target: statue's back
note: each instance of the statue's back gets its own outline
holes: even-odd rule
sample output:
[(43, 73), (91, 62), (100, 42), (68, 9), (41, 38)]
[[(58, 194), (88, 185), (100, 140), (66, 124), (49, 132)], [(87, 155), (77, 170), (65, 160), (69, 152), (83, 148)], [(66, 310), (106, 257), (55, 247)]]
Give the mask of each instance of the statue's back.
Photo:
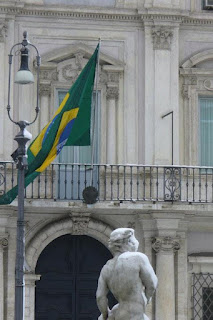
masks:
[(131, 320), (141, 320), (145, 319), (143, 315), (145, 308), (145, 296), (143, 292), (143, 285), (140, 278), (140, 262), (138, 258), (139, 253), (124, 253), (117, 257), (109, 261), (107, 265), (107, 283), (110, 290), (118, 301), (120, 306), (113, 311), (114, 314), (112, 319), (121, 320), (129, 320), (131, 315)]

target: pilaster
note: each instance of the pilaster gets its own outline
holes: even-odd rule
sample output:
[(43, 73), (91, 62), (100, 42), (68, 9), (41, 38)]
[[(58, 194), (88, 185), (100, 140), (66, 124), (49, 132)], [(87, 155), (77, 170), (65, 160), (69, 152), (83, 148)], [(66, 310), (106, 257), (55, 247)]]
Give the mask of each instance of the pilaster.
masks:
[(49, 108), (51, 91), (51, 87), (49, 83), (41, 83), (39, 87), (40, 104), (42, 112), (42, 113), (40, 116), (40, 129), (41, 131), (44, 127), (49, 121)]
[(172, 118), (170, 115), (162, 120), (162, 116), (173, 110), (174, 122), (174, 130), (173, 135), (175, 148), (174, 149), (174, 163), (179, 163), (179, 112), (178, 63), (178, 56), (179, 46), (178, 44), (179, 24), (174, 23), (164, 20), (160, 22), (149, 20), (144, 21), (145, 29), (145, 109), (148, 111), (145, 111), (145, 153), (145, 163), (162, 164), (172, 164)]
[(103, 69), (107, 74), (106, 90), (107, 108), (107, 137), (106, 142), (107, 140), (107, 163), (113, 164), (117, 163), (118, 151), (118, 142), (122, 141), (121, 134), (118, 123), (120, 114), (118, 109), (119, 107), (118, 103), (119, 97), (119, 83), (120, 75), (124, 68), (119, 68), (111, 66), (104, 66)]
[(31, 273), (25, 273), (25, 302), (26, 300), (25, 307), (25, 320), (34, 320), (35, 316), (35, 293), (36, 281), (39, 281), (41, 277), (42, 276)]

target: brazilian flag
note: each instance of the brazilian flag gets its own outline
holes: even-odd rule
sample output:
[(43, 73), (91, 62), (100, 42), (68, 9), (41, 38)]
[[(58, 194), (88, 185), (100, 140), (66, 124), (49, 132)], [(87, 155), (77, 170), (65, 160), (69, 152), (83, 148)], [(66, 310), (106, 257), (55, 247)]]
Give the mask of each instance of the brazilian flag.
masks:
[[(28, 158), (28, 169), (25, 174), (25, 187), (29, 185), (40, 173), (44, 171), (60, 152), (64, 146), (85, 146), (90, 145), (91, 102), (92, 98), (97, 60), (99, 48), (99, 44), (94, 53), (69, 91), (51, 120), (43, 129), (29, 147), (27, 152)], [(11, 203), (16, 197), (18, 193), (18, 187), (17, 185), (0, 198), (0, 205)]]

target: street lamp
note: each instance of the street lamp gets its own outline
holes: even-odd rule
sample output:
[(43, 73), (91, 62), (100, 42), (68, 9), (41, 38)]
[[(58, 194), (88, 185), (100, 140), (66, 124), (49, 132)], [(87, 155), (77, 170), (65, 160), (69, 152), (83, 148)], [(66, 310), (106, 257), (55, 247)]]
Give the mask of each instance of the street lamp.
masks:
[[(8, 101), (7, 110), (9, 118), (12, 122), (18, 126), (20, 130), (14, 139), (18, 144), (17, 150), (11, 155), (13, 159), (17, 164), (18, 174), (18, 206), (17, 229), (17, 241), (16, 256), (15, 279), (15, 320), (24, 320), (24, 271), (25, 249), (25, 233), (24, 210), (24, 195), (25, 183), (24, 185), (25, 171), (27, 168), (27, 156), (26, 151), (27, 149), (26, 144), (31, 139), (32, 135), (27, 131), (26, 127), (30, 125), (36, 121), (39, 112), (38, 99), (39, 73), (40, 61), (41, 61), (38, 49), (28, 41), (26, 30), (23, 34), (24, 39), (21, 43), (17, 43), (11, 48), (9, 56), (9, 70), (8, 93)], [(34, 80), (33, 74), (29, 71), (28, 63), (29, 47), (32, 47), (36, 52), (37, 76), (37, 101), (35, 110), (36, 114), (34, 119), (31, 123), (25, 120), (21, 121), (14, 121), (11, 116), (10, 111), (11, 108), (10, 103), (11, 75), (12, 59), (14, 50), (18, 45), (21, 57), (21, 65), (19, 71), (16, 73), (14, 82), (20, 85), (32, 84)]]

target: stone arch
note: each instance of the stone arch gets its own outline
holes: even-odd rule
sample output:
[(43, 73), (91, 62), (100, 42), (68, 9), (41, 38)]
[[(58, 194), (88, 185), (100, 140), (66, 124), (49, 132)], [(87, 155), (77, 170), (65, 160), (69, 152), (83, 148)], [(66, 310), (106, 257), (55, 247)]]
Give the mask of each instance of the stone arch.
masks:
[(40, 230), (29, 242), (26, 248), (26, 259), (30, 272), (35, 272), (35, 268), (39, 257), (41, 253), (47, 245), (55, 239), (61, 236), (66, 234), (79, 235), (87, 235), (92, 237), (99, 241), (107, 247), (110, 234), (113, 230), (110, 226), (103, 222), (98, 220), (92, 219), (88, 216), (83, 216), (79, 214), (78, 216), (74, 216), (58, 221), (53, 222), (49, 224)]
[(202, 62), (210, 60), (213, 60), (213, 49), (210, 49), (203, 51), (196, 54), (191, 57), (183, 63), (181, 67), (184, 68), (191, 68)]

